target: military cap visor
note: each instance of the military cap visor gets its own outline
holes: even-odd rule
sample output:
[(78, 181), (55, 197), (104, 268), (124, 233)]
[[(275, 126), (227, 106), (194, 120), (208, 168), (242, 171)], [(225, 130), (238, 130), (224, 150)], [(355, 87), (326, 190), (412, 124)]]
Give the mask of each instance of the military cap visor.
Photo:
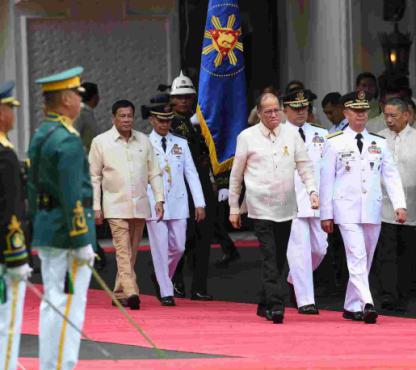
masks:
[(170, 104), (164, 104), (160, 105), (154, 105), (149, 107), (149, 111), (150, 115), (155, 116), (157, 119), (162, 120), (172, 120), (174, 117), (174, 113)]
[(14, 97), (12, 95), (12, 91), (16, 84), (12, 81), (8, 81), (0, 85), (0, 104), (6, 104), (11, 106), (16, 107), (20, 106), (20, 102)]
[(52, 75), (38, 79), (34, 82), (42, 85), (42, 91), (45, 92), (61, 91), (62, 90), (74, 89), (82, 93), (86, 91), (81, 85), (81, 81), (80, 76), (83, 71), (83, 67), (77, 67)]
[(290, 108), (297, 109), (304, 108), (309, 106), (309, 100), (307, 94), (305, 90), (296, 90), (288, 94), (283, 97), (283, 102), (284, 106), (289, 106)]
[(366, 110), (370, 109), (370, 106), (365, 92), (363, 91), (359, 91), (355, 92), (352, 92), (345, 95), (341, 98), (341, 103), (343, 104), (344, 108), (347, 108), (355, 110)]

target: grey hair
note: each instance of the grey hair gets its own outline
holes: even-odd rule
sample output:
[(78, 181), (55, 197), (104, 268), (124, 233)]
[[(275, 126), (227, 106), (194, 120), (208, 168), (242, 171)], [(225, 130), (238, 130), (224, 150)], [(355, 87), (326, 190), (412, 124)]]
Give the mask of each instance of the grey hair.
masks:
[(405, 101), (400, 98), (396, 97), (395, 97), (386, 101), (386, 102), (385, 106), (390, 105), (398, 107), (398, 108), (402, 113), (404, 112), (408, 112), (409, 110), (408, 105)]

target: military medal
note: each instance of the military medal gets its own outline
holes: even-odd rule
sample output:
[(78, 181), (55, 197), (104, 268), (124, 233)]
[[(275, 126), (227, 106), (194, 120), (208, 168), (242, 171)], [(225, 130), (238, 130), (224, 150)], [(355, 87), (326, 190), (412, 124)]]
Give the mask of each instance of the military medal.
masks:
[(173, 153), (171, 154), (177, 155), (181, 155), (182, 153), (182, 146), (181, 148), (178, 144), (174, 144), (174, 145), (171, 151)]
[(349, 165), (349, 162), (346, 162), (346, 168), (345, 166), (346, 171), (348, 171), (349, 172), (351, 168)]
[(374, 164), (374, 162), (370, 162), (370, 166), (371, 170), (373, 170)]
[(369, 153), (374, 154), (380, 154), (381, 152), (381, 148), (376, 145), (378, 144), (374, 141), (372, 141), (371, 145), (368, 149)]

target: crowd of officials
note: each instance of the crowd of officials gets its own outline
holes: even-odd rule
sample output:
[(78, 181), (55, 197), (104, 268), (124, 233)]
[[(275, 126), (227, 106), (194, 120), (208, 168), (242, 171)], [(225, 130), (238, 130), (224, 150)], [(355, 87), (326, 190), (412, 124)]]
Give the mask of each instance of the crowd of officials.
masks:
[[(412, 145), (414, 138), (415, 105), (407, 79), (386, 75), (378, 82), (370, 72), (357, 76), (355, 91), (348, 93), (331, 92), (322, 99), (322, 108), (331, 124), (328, 131), (317, 122), (314, 102), (318, 97), (300, 81), (291, 81), (281, 95), (273, 86), (264, 89), (248, 118), (249, 127), (238, 136), (234, 162), (230, 172), (214, 176), (209, 159), (209, 150), (201, 133), (199, 118), (195, 115), (196, 91), (192, 81), (182, 73), (172, 82), (169, 93), (154, 95), (148, 104), (141, 106), (141, 115), (153, 126), (150, 136), (133, 129), (137, 108), (130, 100), (117, 100), (112, 106), (112, 127), (103, 133), (94, 116), (94, 109), (99, 102), (98, 86), (93, 83), (81, 83), (82, 67), (72, 69), (36, 80), (43, 90), (45, 118), (31, 139), (28, 154), (27, 185), (23, 187), (21, 167), (7, 135), (14, 123), (13, 109), (21, 104), (13, 97), (14, 82), (0, 85), (0, 203), (2, 207), (0, 222), (0, 360), (4, 369), (16, 369), (25, 291), (32, 271), (24, 219), (26, 196), (32, 225), (31, 246), (37, 250), (40, 259), (44, 293), (40, 308), (39, 353), (41, 369), (73, 369), (77, 363), (81, 333), (75, 329), (83, 326), (87, 292), (94, 266), (104, 268), (105, 256), (96, 239), (96, 227), (108, 222), (116, 252), (117, 274), (113, 289), (113, 301), (133, 310), (141, 309), (140, 293), (135, 270), (137, 251), (145, 226), (149, 237), (154, 270), (152, 277), (157, 296), (163, 306), (176, 306), (175, 297), (204, 301), (212, 300), (207, 284), (211, 241), (216, 238), (222, 246), (223, 255), (216, 265), (226, 267), (241, 257), (227, 231), (226, 217), (235, 229), (241, 228), (244, 213), (251, 221), (262, 252), (262, 281), (257, 314), (276, 324), (284, 321), (287, 286), (300, 315), (320, 314), (315, 302), (314, 273), (329, 251), (339, 285), (346, 279), (343, 319), (375, 323), (378, 316), (370, 288), (370, 271), (375, 271), (384, 309), (406, 311), (414, 272), (415, 252), (412, 245), (416, 231), (416, 153)], [(185, 287), (183, 275), (185, 256), (192, 269), (192, 287)]]

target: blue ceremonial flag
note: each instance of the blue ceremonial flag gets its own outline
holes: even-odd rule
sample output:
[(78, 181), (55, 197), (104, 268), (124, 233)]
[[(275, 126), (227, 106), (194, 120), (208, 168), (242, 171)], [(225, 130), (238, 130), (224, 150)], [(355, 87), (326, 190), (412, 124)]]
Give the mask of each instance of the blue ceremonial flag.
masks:
[(245, 70), (244, 66), (241, 24), (237, 0), (209, 0), (206, 23), (202, 49), (197, 113), (201, 126), (202, 132), (209, 147), (211, 163), (215, 174), (230, 170), (233, 159), (235, 153), (237, 136), (247, 125)]

